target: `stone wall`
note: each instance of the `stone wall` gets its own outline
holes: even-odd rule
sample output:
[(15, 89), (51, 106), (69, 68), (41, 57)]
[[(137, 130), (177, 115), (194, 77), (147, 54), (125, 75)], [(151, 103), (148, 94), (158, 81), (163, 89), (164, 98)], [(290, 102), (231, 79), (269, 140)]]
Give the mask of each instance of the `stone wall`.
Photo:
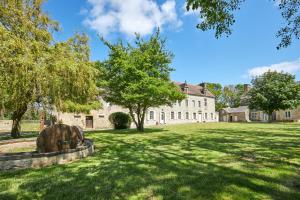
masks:
[[(220, 121), (224, 122), (248, 122), (249, 120), (249, 113), (247, 110), (246, 112), (234, 113), (221, 113), (220, 116)], [(232, 121), (231, 120), (232, 118)]]
[(72, 149), (62, 152), (40, 153), (35, 152), (21, 153), (16, 153), (0, 154), (0, 170), (16, 169), (33, 168), (38, 168), (56, 164), (62, 164), (70, 162), (87, 156), (92, 154), (94, 151), (93, 141), (86, 139), (85, 141), (85, 145), (77, 148), (76, 149)]
[(276, 121), (292, 121), (299, 122), (300, 120), (300, 108), (296, 108), (298, 109), (284, 110), (276, 111)]
[(12, 127), (12, 120), (0, 120), (0, 130), (6, 131), (10, 131)]

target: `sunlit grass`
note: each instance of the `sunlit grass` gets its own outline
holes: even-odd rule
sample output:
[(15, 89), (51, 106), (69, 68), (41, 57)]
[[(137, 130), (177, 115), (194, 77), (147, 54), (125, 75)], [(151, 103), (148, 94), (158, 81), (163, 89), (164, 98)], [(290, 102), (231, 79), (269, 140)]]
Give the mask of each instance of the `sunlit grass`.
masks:
[(300, 199), (300, 124), (258, 124), (220, 123), (208, 124), (197, 124), (177, 125), (147, 129), (145, 133), (138, 133), (133, 130), (119, 131), (104, 131), (87, 133), (86, 137), (94, 139), (95, 152), (93, 156), (65, 165), (52, 166), (42, 169), (34, 169), (0, 172), (0, 199), (137, 199), (271, 199)]

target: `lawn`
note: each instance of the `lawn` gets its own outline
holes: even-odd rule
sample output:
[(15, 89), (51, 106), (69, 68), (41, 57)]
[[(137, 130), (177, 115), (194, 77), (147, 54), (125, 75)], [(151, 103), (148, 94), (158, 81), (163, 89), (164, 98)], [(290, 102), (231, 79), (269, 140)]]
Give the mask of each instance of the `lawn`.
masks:
[(127, 131), (110, 131), (90, 132), (85, 136), (93, 139), (95, 144), (95, 152), (93, 156), (65, 165), (52, 166), (42, 169), (32, 169), (4, 172), (0, 172), (0, 199), (122, 199), (168, 199), (172, 200), (179, 199), (235, 199), (239, 200), (244, 199), (300, 199), (300, 124), (243, 124), (235, 123), (229, 124), (221, 123), (207, 124), (176, 125), (149, 129), (144, 133), (137, 133), (133, 130)]

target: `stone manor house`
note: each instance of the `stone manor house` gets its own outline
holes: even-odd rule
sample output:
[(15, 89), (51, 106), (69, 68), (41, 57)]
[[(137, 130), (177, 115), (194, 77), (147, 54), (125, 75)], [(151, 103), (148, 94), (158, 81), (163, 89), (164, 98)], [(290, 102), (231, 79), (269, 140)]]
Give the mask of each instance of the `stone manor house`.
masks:
[[(145, 120), (145, 126), (163, 124), (195, 123), (200, 122), (218, 122), (218, 113), (215, 112), (215, 98), (213, 94), (208, 90), (205, 83), (202, 83), (198, 85), (195, 85), (184, 83), (175, 82), (181, 91), (187, 95), (186, 99), (182, 101), (178, 101), (171, 106), (164, 106), (153, 108), (148, 109)], [(68, 125), (77, 125), (82, 127), (85, 129), (99, 129), (110, 128), (111, 125), (108, 119), (111, 113), (120, 111), (128, 113), (128, 110), (119, 106), (110, 104), (109, 102), (105, 102), (104, 100), (100, 100), (102, 104), (102, 108), (98, 110), (92, 110), (90, 114), (76, 113), (57, 113), (57, 119)]]

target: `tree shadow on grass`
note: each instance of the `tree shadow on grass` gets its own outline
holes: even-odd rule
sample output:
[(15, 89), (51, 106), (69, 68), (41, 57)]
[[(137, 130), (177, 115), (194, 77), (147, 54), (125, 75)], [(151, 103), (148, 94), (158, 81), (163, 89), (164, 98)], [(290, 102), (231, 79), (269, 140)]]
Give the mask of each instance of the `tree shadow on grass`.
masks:
[(106, 130), (94, 130), (84, 131), (85, 134), (104, 134), (102, 133), (108, 134), (106, 133), (115, 134), (149, 134), (159, 132), (169, 131), (163, 128), (145, 128), (144, 132), (139, 132), (135, 129), (122, 129), (116, 130), (112, 129)]
[[(103, 131), (100, 137), (97, 133), (91, 135), (99, 146), (94, 155), (83, 160), (67, 165), (54, 166), (36, 170), (21, 170), (4, 173), (0, 173), (0, 191), (0, 198), (13, 199), (17, 197), (21, 199), (144, 199), (229, 199), (300, 199), (300, 190), (297, 185), (299, 178), (297, 174), (292, 173), (297, 167), (283, 162), (277, 163), (276, 157), (284, 155), (277, 151), (273, 153), (266, 154), (267, 150), (272, 149), (272, 143), (278, 140), (271, 141), (269, 136), (256, 141), (252, 131), (234, 132), (230, 130), (203, 130), (191, 135), (180, 134), (166, 131), (154, 137), (152, 133), (160, 133), (150, 131), (142, 137), (131, 137), (131, 132), (121, 133), (116, 137), (115, 132)], [(272, 163), (271, 167), (278, 175), (282, 172), (284, 176), (273, 176), (260, 172), (256, 165), (263, 165)], [(239, 160), (241, 156), (253, 151), (261, 157), (252, 163), (247, 161)], [(9, 192), (9, 184), (2, 180), (15, 178), (17, 182), (21, 178), (18, 189), (13, 192)], [(243, 167), (230, 166), (231, 162), (237, 162)], [(294, 147), (284, 152), (290, 154), (295, 153)], [(277, 145), (273, 148), (279, 148), (284, 150), (282, 146)], [(244, 147), (250, 147), (255, 149), (251, 150)], [(288, 180), (295, 181), (292, 185)], [(293, 142), (298, 145), (298, 141), (288, 141)], [(299, 158), (297, 154), (292, 157)], [(269, 133), (259, 132), (267, 135)]]

